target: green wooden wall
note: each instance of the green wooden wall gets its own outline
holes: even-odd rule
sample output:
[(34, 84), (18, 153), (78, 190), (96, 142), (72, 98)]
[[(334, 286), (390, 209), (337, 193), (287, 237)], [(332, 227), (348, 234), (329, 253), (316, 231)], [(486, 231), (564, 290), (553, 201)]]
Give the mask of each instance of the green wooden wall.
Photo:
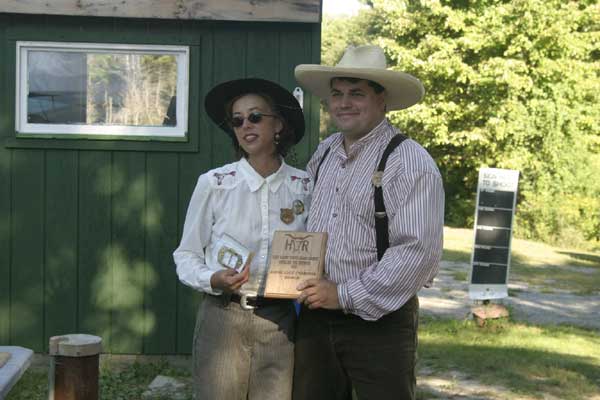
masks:
[[(205, 93), (218, 82), (241, 77), (261, 77), (277, 81), (290, 90), (297, 86), (293, 76), (295, 64), (320, 62), (320, 25), (312, 24), (145, 20), (0, 14), (0, 185), (0, 344), (25, 346), (39, 352), (46, 351), (49, 337), (69, 333), (86, 333), (102, 336), (106, 352), (119, 353), (169, 354), (189, 353), (199, 295), (178, 282), (171, 254), (178, 243), (188, 202), (198, 176), (206, 170), (234, 160), (229, 139), (207, 120), (202, 106)], [(14, 127), (15, 71), (15, 40), (35, 40), (190, 45), (190, 80), (189, 143), (180, 144), (154, 142), (39, 139), (16, 139)], [(303, 166), (316, 146), (318, 138), (318, 100), (305, 96), (307, 135), (296, 148), (296, 165)]]

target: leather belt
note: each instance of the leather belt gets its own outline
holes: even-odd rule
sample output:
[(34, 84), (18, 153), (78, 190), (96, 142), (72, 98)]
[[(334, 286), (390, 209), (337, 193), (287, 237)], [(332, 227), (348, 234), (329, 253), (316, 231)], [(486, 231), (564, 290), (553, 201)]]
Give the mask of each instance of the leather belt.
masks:
[(245, 296), (241, 296), (237, 294), (232, 294), (230, 297), (230, 301), (239, 304), (244, 309), (252, 309), (278, 305), (291, 304), (291, 300), (287, 299), (270, 298), (266, 298), (261, 296), (255, 297)]

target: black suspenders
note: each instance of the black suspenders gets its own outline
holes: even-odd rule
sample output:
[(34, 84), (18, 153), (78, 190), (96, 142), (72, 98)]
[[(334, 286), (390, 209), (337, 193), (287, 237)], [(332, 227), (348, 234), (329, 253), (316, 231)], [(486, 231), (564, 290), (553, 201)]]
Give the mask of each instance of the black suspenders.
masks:
[(324, 153), (319, 163), (315, 172), (313, 188), (316, 187), (316, 183), (318, 178), (319, 171), (325, 159), (329, 153), (330, 151), (330, 147), (328, 147)]
[[(381, 179), (378, 179), (378, 182), (374, 182), (375, 224), (378, 262), (382, 258), (389, 245), (389, 240), (388, 217), (385, 209)], [(400, 134), (394, 136), (390, 141), (383, 153), (376, 172), (382, 178), (386, 163), (389, 156), (397, 146), (401, 144), (407, 137), (404, 135)]]
[[(376, 235), (377, 255), (380, 261), (389, 246), (389, 234), (388, 219), (385, 207), (382, 188), (381, 181), (387, 160), (392, 152), (408, 137), (399, 133), (393, 137), (385, 148), (377, 168), (373, 176), (373, 184), (375, 187), (374, 193), (375, 213), (375, 223)], [(314, 178), (314, 187), (316, 187), (319, 171), (325, 159), (329, 153), (330, 148), (327, 148), (322, 157), (317, 167)]]

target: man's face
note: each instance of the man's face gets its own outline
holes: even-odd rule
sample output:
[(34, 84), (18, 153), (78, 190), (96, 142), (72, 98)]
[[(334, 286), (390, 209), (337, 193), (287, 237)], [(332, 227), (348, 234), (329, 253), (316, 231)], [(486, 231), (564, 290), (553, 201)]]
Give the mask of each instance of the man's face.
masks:
[(385, 116), (385, 92), (377, 94), (374, 89), (370, 86), (366, 80), (361, 80), (355, 83), (349, 81), (337, 79), (333, 79), (331, 83), (331, 88), (328, 100), (328, 106), (329, 112), (334, 122), (338, 128), (350, 142), (354, 142), (364, 136), (380, 123)]

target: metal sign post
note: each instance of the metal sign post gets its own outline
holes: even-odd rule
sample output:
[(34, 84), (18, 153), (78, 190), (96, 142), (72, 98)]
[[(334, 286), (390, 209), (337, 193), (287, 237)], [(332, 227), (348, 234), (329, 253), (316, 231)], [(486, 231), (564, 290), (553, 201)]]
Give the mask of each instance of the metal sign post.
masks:
[(472, 267), (469, 278), (469, 298), (476, 300), (486, 300), (503, 298), (508, 296), (507, 284), (510, 261), (510, 250), (519, 174), (519, 171), (513, 170), (487, 168), (480, 170), (476, 206), (474, 232), (474, 247), (471, 262)]

